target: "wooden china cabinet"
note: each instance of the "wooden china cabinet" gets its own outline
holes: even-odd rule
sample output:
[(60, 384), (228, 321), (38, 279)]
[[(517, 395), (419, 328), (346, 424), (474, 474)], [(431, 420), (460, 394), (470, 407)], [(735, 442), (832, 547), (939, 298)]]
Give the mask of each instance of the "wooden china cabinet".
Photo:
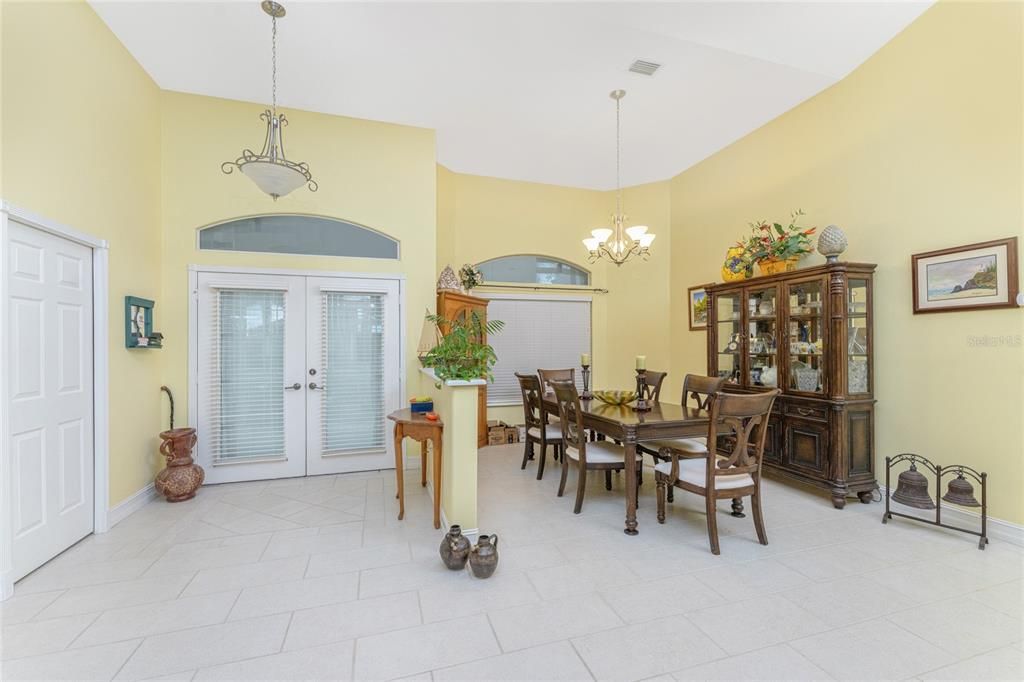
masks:
[[(488, 300), (475, 297), (455, 291), (442, 290), (437, 292), (437, 314), (447, 320), (465, 321), (471, 312), (476, 311), (483, 322), (486, 318)], [(478, 447), (484, 447), (488, 444), (487, 423), (487, 388), (485, 384), (479, 388), (478, 403)], [(481, 341), (486, 341), (486, 333)], [(446, 333), (442, 327), (442, 333)]]
[[(836, 508), (844, 508), (848, 494), (857, 494), (861, 501), (868, 504), (877, 485), (874, 474), (872, 292), (874, 264), (838, 262), (779, 274), (708, 286), (708, 375), (729, 377), (725, 391), (745, 393), (782, 388), (768, 423), (763, 462), (768, 471), (828, 490)], [(728, 440), (719, 445), (728, 451)]]

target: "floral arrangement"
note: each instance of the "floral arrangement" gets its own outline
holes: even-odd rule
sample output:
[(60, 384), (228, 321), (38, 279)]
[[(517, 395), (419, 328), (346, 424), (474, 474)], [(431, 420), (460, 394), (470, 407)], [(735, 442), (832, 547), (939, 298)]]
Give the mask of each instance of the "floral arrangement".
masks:
[(478, 268), (472, 264), (467, 263), (460, 268), (459, 272), (459, 276), (462, 286), (468, 291), (482, 284), (483, 280), (482, 274)]
[(763, 261), (797, 259), (813, 251), (810, 235), (814, 234), (816, 228), (805, 228), (797, 224), (800, 217), (806, 215), (799, 209), (792, 213), (789, 225), (785, 227), (779, 223), (770, 224), (763, 220), (750, 223), (752, 234), (743, 241), (738, 242), (737, 246), (743, 249), (743, 256), (751, 263), (758, 263)]

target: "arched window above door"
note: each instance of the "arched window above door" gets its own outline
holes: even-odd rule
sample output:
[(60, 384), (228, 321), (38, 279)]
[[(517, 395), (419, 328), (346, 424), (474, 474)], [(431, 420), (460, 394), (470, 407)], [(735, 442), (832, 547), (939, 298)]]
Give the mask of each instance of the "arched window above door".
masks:
[(481, 262), (477, 266), (486, 282), (520, 283), (550, 285), (570, 285), (589, 286), (591, 273), (566, 261), (548, 256), (523, 254), (500, 257)]
[(347, 221), (319, 216), (276, 214), (235, 219), (199, 229), (198, 245), (200, 250), (215, 250), (304, 255), (399, 259), (399, 242), (375, 230)]

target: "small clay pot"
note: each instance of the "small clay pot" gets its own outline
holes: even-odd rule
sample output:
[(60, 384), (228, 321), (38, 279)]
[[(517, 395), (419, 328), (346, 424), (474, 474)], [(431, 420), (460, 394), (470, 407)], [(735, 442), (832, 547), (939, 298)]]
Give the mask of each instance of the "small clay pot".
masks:
[(453, 525), (442, 541), (440, 547), (440, 555), (446, 567), (452, 570), (462, 570), (465, 566), (471, 550), (470, 542), (461, 532), (461, 526), (457, 525)]
[(205, 479), (205, 473), (201, 466), (194, 463), (192, 456), (193, 449), (197, 441), (195, 428), (185, 427), (162, 432), (160, 436), (163, 441), (160, 447), (160, 452), (167, 460), (167, 467), (158, 473), (154, 485), (157, 492), (165, 496), (168, 502), (179, 502), (193, 498)]
[(497, 549), (498, 539), (498, 535), (479, 535), (478, 544), (474, 547), (469, 557), (469, 562), (472, 573), (475, 577), (483, 579), (489, 578), (494, 572), (498, 563), (498, 553)]

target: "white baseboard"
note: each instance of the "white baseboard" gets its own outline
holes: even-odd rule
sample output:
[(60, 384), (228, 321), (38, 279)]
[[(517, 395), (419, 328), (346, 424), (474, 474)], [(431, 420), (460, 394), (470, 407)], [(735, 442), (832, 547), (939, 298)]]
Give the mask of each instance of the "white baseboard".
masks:
[[(475, 542), (478, 538), (480, 532), (478, 528), (465, 528), (464, 526), (461, 530), (462, 535), (467, 537), (471, 543)], [(452, 525), (448, 520), (443, 506), (440, 511), (441, 521), (441, 530), (448, 532)]]
[[(989, 516), (987, 520), (987, 536), (992, 540), (997, 540), (1024, 547), (1024, 525), (1018, 524)], [(980, 531), (981, 513), (945, 503), (942, 507), (942, 515), (943, 523), (959, 526), (972, 531)], [(890, 501), (890, 509), (907, 515), (929, 520), (934, 520), (935, 516), (934, 510), (926, 510), (914, 508)], [(887, 491), (884, 486), (880, 486), (883, 505)]]
[(116, 505), (110, 508), (108, 515), (108, 522), (109, 528), (112, 528), (121, 521), (127, 518), (147, 504), (158, 497), (158, 494), (153, 483), (151, 483), (130, 496)]

